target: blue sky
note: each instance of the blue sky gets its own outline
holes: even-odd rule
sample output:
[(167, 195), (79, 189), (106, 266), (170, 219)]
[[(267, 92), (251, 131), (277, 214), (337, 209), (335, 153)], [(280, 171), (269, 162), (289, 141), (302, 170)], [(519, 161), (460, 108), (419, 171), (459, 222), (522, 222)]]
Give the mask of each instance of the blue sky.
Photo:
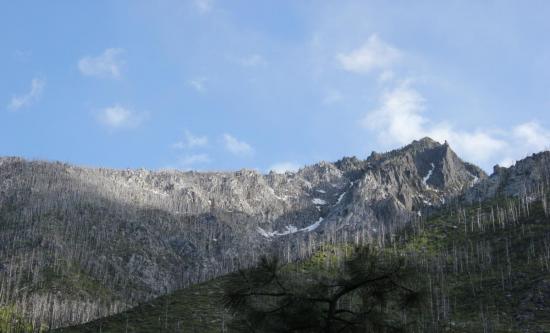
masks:
[(262, 171), (291, 169), (322, 160), (332, 161), (352, 154), (364, 159), (372, 150), (386, 151), (427, 135), (442, 142), (446, 139), (460, 156), (489, 170), (496, 163), (507, 165), (524, 156), (550, 147), (550, 46), (548, 42), (550, 3), (541, 1), (441, 1), (232, 1), (210, 0), (170, 1), (23, 1), (2, 1), (0, 8), (0, 154), (37, 159), (58, 160), (82, 165), (127, 168), (220, 170), (252, 168)]

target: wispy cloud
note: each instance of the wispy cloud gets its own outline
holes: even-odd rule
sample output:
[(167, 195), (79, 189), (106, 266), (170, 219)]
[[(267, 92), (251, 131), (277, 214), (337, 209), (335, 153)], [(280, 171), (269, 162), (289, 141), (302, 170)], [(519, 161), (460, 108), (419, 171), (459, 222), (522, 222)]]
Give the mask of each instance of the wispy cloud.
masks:
[(390, 81), (394, 79), (395, 77), (395, 73), (390, 69), (385, 69), (378, 77), (378, 81), (382, 83), (385, 83)]
[(8, 109), (12, 111), (16, 111), (22, 108), (28, 107), (38, 100), (42, 94), (46, 84), (45, 80), (40, 78), (32, 78), (31, 84), (30, 91), (22, 95), (17, 96), (13, 96), (9, 104), (8, 105)]
[(239, 62), (242, 66), (247, 67), (259, 67), (266, 66), (268, 63), (266, 59), (261, 55), (256, 53), (254, 53), (243, 57), (239, 59)]
[(133, 128), (137, 127), (147, 118), (148, 114), (146, 113), (139, 113), (119, 105), (114, 105), (116, 106), (107, 107), (99, 111), (97, 115), (97, 118), (100, 123), (112, 129)]
[(337, 59), (342, 67), (346, 71), (365, 74), (377, 69), (385, 69), (389, 68), (402, 58), (402, 54), (398, 49), (386, 43), (375, 34), (372, 34), (363, 46), (348, 53), (341, 53), (337, 55)]
[(448, 141), (457, 152), (468, 160), (478, 163), (487, 167), (486, 163), (495, 160), (499, 160), (501, 165), (510, 163), (525, 156), (528, 152), (537, 152), (550, 147), (550, 132), (538, 123), (533, 121), (519, 124), (509, 129), (489, 128), (479, 128), (472, 131), (457, 130), (453, 125), (446, 122), (437, 123), (424, 116), (425, 100), (421, 94), (408, 83), (403, 83), (382, 94), (379, 107), (367, 114), (361, 121), (363, 126), (377, 134), (379, 142), (386, 147), (397, 144), (407, 144), (413, 140), (428, 136), (440, 142)]
[(364, 127), (377, 131), (380, 141), (386, 142), (387, 141), (401, 143), (406, 143), (418, 137), (419, 133), (425, 133), (424, 126), (427, 121), (421, 114), (425, 110), (424, 99), (420, 93), (406, 85), (402, 85), (394, 89), (385, 92), (380, 99), (380, 104), (378, 108), (368, 113), (362, 121)]
[(195, 6), (201, 14), (202, 13), (207, 13), (211, 11), (213, 7), (213, 0), (195, 0), (194, 2)]
[(208, 154), (194, 154), (192, 155), (188, 155), (178, 158), (178, 166), (183, 169), (188, 170), (197, 165), (198, 164), (206, 164), (211, 162), (211, 160)]
[(550, 147), (550, 131), (542, 127), (541, 125), (534, 121), (532, 121), (516, 126), (513, 130), (513, 134), (515, 138), (524, 142), (528, 145), (532, 147), (537, 151), (548, 150)]
[(251, 145), (243, 141), (241, 141), (231, 135), (227, 133), (223, 135), (223, 139), (226, 150), (235, 155), (249, 155), (253, 154), (254, 150)]
[(121, 69), (124, 63), (121, 57), (125, 50), (118, 48), (107, 48), (104, 52), (97, 56), (85, 56), (78, 61), (78, 68), (83, 75), (104, 78), (112, 78), (117, 79), (121, 77)]
[(197, 136), (193, 135), (190, 131), (186, 130), (185, 130), (184, 134), (185, 138), (186, 139), (182, 141), (178, 141), (171, 146), (176, 149), (191, 149), (195, 148), (204, 147), (208, 145), (208, 137), (206, 136)]
[(377, 81), (384, 84), (386, 88), (381, 95), (378, 106), (366, 114), (361, 120), (361, 124), (375, 134), (381, 147), (386, 148), (407, 144), (413, 140), (428, 136), (440, 142), (448, 141), (458, 154), (468, 160), (479, 164), (488, 169), (490, 162), (497, 161), (501, 164), (509, 164), (530, 152), (540, 151), (550, 146), (550, 132), (536, 122), (521, 123), (508, 129), (498, 128), (476, 128), (472, 130), (463, 130), (446, 121), (435, 122), (430, 119), (424, 96), (413, 86), (416, 82), (414, 78), (403, 79), (396, 76), (395, 66), (405, 58), (405, 54), (395, 47), (383, 41), (376, 35), (371, 35), (364, 45), (346, 54), (338, 54), (337, 57), (344, 71), (365, 74), (378, 71)]
[(280, 173), (282, 174), (286, 172), (294, 172), (299, 170), (300, 169), (300, 165), (296, 163), (292, 162), (281, 162), (273, 165), (269, 167), (268, 171), (272, 171), (276, 173)]
[(200, 93), (204, 93), (206, 89), (206, 85), (205, 84), (207, 81), (207, 79), (203, 77), (198, 77), (200, 78), (195, 78), (187, 81), (187, 84), (195, 90)]
[(18, 61), (24, 62), (28, 61), (31, 57), (32, 56), (32, 52), (29, 50), (20, 49), (16, 49), (13, 53), (13, 58)]

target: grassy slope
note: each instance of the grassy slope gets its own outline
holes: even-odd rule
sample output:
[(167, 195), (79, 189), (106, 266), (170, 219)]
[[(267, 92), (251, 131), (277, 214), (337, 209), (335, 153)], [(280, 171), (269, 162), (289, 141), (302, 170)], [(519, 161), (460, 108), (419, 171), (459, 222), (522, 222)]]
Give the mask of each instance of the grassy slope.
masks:
[[(431, 287), (430, 300), (433, 316), (442, 318), (437, 325), (437, 331), (462, 332), (515, 332), (519, 331), (550, 332), (550, 273), (543, 259), (547, 254), (550, 237), (550, 219), (546, 217), (540, 204), (531, 205), (529, 216), (521, 218), (519, 222), (493, 227), (491, 220), (471, 223), (479, 212), (489, 212), (490, 207), (505, 206), (506, 202), (502, 200), (488, 203), (482, 206), (474, 206), (467, 209), (468, 222), (464, 231), (464, 224), (458, 220), (454, 211), (441, 212), (422, 222), (420, 230), (402, 235), (396, 245), (387, 250), (407, 253), (426, 263)], [(229, 317), (225, 311), (221, 301), (223, 277), (218, 279), (181, 290), (120, 314), (75, 327), (60, 329), (59, 332), (222, 332)], [(297, 265), (302, 269), (315, 270), (324, 269), (350, 250), (349, 246), (327, 246), (309, 259)], [(456, 261), (455, 252), (469, 253), (467, 264), (465, 257)], [(443, 301), (448, 303), (449, 312), (437, 311)]]

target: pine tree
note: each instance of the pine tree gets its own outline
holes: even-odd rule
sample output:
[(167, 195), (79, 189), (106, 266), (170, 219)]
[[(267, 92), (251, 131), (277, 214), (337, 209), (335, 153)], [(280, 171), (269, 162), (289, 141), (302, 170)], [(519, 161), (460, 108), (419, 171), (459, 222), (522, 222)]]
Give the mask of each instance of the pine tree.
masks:
[(386, 254), (371, 247), (357, 248), (353, 255), (339, 267), (321, 271), (317, 270), (293, 270), (286, 266), (281, 266), (276, 258), (262, 258), (260, 264), (252, 269), (240, 271), (232, 275), (225, 286), (225, 303), (233, 313), (232, 327), (242, 332), (400, 332), (416, 328), (415, 323), (407, 319), (418, 317), (410, 314), (419, 310), (422, 306), (422, 294), (419, 287), (417, 270), (404, 262), (403, 258)]

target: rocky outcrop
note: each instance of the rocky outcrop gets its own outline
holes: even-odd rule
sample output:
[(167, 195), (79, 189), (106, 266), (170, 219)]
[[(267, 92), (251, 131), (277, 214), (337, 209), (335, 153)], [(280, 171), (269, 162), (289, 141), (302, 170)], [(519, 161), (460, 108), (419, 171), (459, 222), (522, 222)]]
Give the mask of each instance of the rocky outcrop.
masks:
[[(487, 177), (485, 173), (479, 168), (464, 162), (453, 152), (447, 143), (443, 144), (438, 143), (428, 138), (424, 138), (400, 149), (381, 154), (373, 152), (370, 156), (360, 167), (362, 171), (360, 175), (350, 183), (345, 195), (347, 200), (345, 209), (340, 211), (334, 225), (352, 225), (359, 226), (367, 224), (370, 231), (376, 233), (386, 224), (391, 223), (398, 225), (410, 219), (410, 216), (420, 214), (423, 208), (444, 204), (449, 199), (459, 194), (476, 182)], [(328, 219), (325, 225), (334, 228)], [(356, 161), (353, 165), (359, 165)]]
[(550, 187), (550, 151), (544, 151), (530, 156), (517, 162), (508, 168), (495, 165), (492, 175), (484, 181), (477, 184), (465, 192), (464, 197), (467, 202), (473, 202), (482, 201), (496, 197), (519, 196), (529, 195), (537, 192), (542, 193), (544, 189), (540, 186)]

